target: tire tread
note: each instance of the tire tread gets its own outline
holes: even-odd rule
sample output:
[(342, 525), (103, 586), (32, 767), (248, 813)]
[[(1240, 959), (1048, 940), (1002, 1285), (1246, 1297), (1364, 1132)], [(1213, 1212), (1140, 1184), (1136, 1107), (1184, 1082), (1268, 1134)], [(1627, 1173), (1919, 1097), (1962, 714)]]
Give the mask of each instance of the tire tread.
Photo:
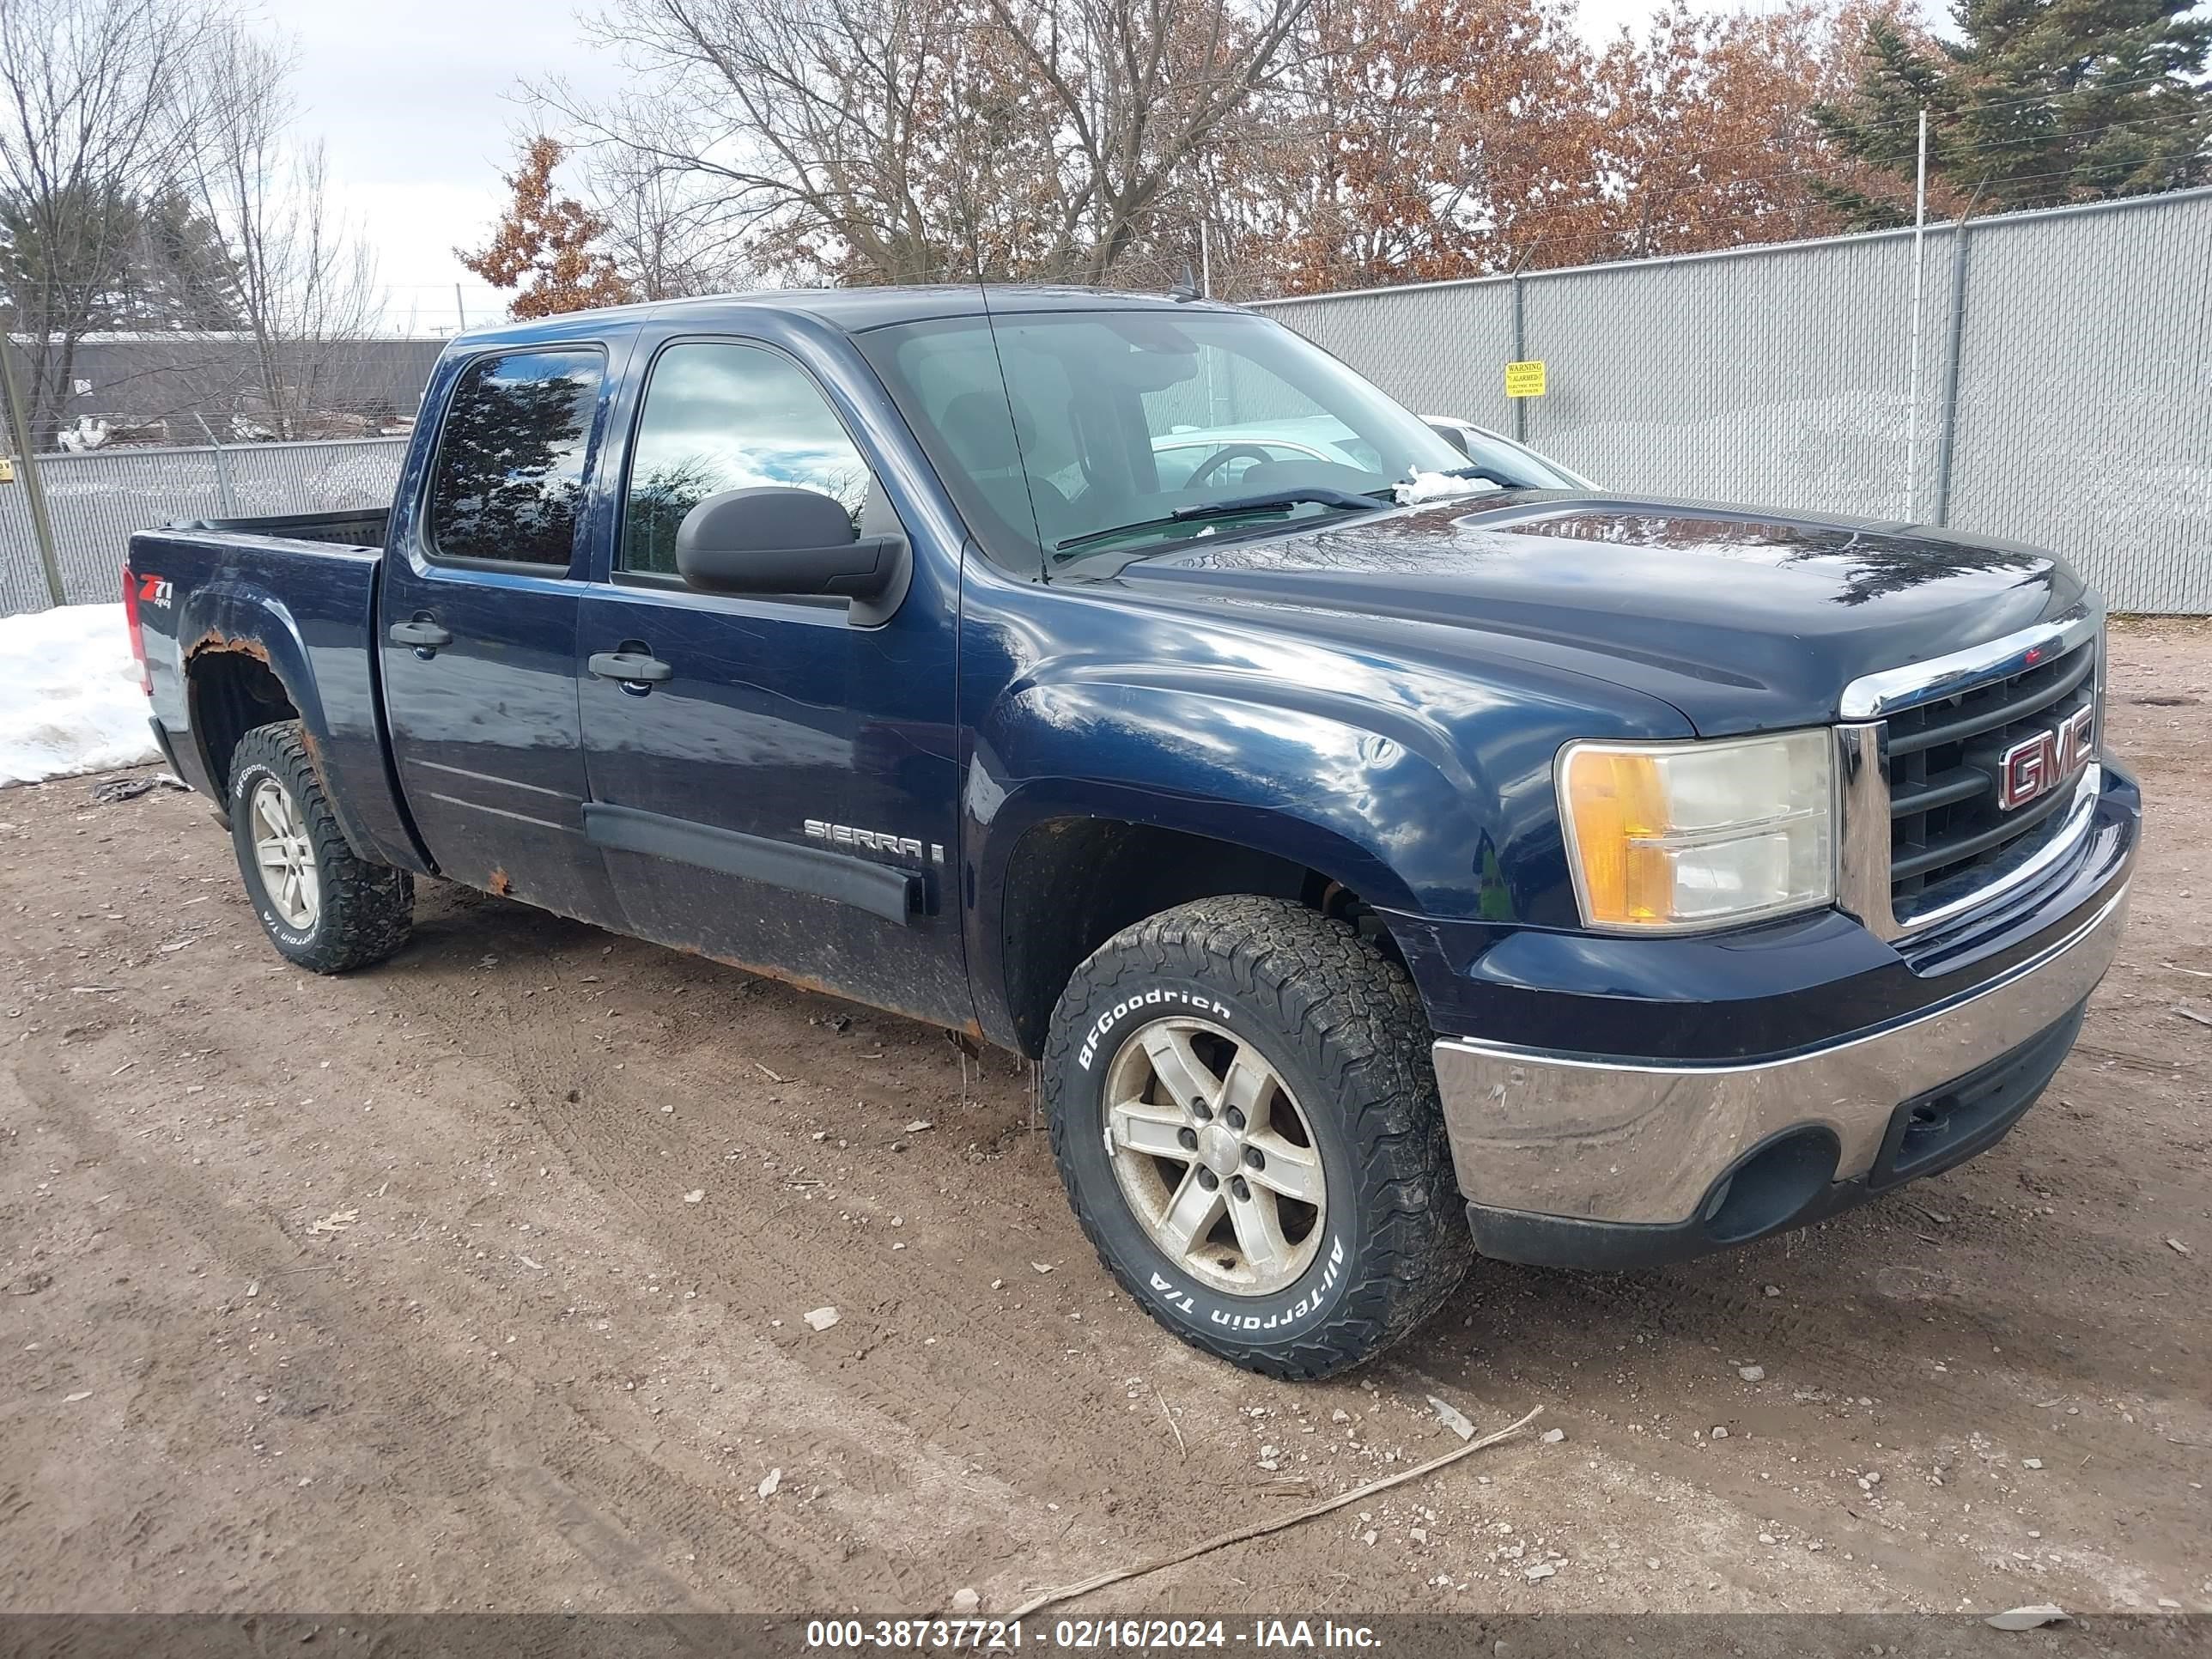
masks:
[(251, 898), (259, 878), (251, 861), (252, 830), (237, 794), (244, 769), (257, 763), (266, 767), (293, 793), (318, 856), (321, 915), (309, 945), (298, 949), (271, 935), (278, 951), (297, 964), (325, 975), (346, 973), (386, 960), (404, 946), (411, 933), (414, 889), (410, 872), (361, 858), (348, 842), (332, 811), (299, 722), (295, 720), (256, 726), (241, 737), (234, 753), (228, 793), (234, 825), (234, 842)]

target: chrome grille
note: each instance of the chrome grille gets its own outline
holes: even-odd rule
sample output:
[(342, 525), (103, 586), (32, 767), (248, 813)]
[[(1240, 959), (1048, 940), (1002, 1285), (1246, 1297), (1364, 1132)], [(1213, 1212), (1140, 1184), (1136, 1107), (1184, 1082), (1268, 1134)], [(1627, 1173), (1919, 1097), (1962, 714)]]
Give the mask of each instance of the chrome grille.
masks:
[(2003, 675), (1891, 714), (1886, 720), (1882, 751), (1891, 822), (1891, 913), (1903, 925), (1936, 897), (1974, 886), (1978, 874), (2013, 862), (2023, 838), (2051, 822), (2075, 799), (2074, 776), (2052, 780), (2044, 793), (2008, 810), (1999, 801), (2003, 757), (2010, 749), (2055, 730), (2078, 710), (2095, 706), (2100, 640), (2093, 637)]

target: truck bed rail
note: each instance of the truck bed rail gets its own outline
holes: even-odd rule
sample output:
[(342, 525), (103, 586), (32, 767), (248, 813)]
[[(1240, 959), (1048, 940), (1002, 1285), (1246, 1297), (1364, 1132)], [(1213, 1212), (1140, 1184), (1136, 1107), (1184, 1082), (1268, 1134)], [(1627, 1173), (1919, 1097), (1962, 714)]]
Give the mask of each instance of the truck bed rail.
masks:
[(188, 532), (250, 534), (338, 545), (381, 547), (386, 540), (389, 508), (379, 507), (311, 513), (232, 518), (206, 518), (172, 522), (167, 528)]

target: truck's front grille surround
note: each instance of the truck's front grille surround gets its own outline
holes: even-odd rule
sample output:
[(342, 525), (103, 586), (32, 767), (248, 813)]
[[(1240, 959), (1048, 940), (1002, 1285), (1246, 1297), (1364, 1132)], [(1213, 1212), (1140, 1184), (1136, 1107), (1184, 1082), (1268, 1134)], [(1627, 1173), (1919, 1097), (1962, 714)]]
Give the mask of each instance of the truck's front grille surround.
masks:
[(2014, 744), (2057, 729), (2079, 709), (2094, 705), (2098, 642), (2092, 640), (2015, 674), (1984, 682), (1951, 697), (1901, 711), (1887, 720), (1882, 749), (1892, 819), (1892, 913), (1902, 920), (1920, 905), (1926, 894), (2001, 860), (2011, 843), (2037, 830), (2071, 800), (2073, 777), (2066, 777), (2039, 799), (2008, 810), (1999, 804), (1996, 757)]
[[(1888, 671), (1852, 684), (1842, 699), (1846, 724), (1837, 727), (1843, 813), (1838, 876), (1838, 903), (1886, 939), (1934, 926), (2028, 880), (2056, 861), (2086, 829), (2101, 776), (2094, 754), (2101, 739), (2102, 616), (2087, 605), (2009, 637), (1911, 668)], [(1999, 804), (2000, 757), (2013, 745), (2052, 731), (2084, 708), (2091, 709), (2091, 759), (2039, 797), (2008, 810)]]

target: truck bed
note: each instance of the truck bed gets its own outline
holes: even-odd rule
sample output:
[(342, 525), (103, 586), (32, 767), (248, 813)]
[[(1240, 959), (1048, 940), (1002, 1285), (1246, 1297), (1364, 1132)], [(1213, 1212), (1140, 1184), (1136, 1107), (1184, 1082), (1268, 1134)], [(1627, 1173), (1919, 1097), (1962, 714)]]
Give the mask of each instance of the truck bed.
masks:
[(376, 683), (378, 575), (387, 512), (378, 508), (179, 523), (131, 537), (127, 570), (137, 598), (157, 737), (183, 779), (221, 806), (226, 801), (230, 745), (246, 726), (284, 717), (283, 702), (269, 702), (271, 675), (304, 726), (334, 811), (349, 840), (365, 855), (410, 866), (421, 861), (388, 767)]

